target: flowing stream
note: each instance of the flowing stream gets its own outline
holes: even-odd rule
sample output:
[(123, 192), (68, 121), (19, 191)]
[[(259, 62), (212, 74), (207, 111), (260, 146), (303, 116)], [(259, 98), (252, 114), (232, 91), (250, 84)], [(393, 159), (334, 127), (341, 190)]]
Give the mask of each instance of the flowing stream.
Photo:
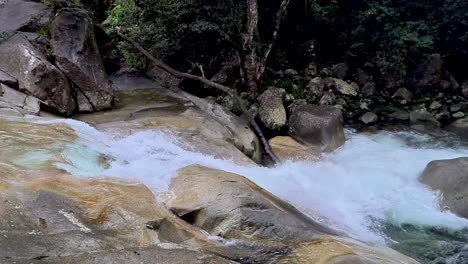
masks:
[[(183, 142), (179, 142), (169, 135), (158, 131), (147, 131), (124, 136), (105, 134), (79, 121), (68, 120), (64, 121), (75, 130), (79, 137), (74, 143), (69, 143), (61, 153), (67, 163), (58, 163), (56, 166), (78, 176), (110, 176), (136, 179), (146, 184), (158, 195), (166, 191), (168, 183), (178, 169), (193, 164), (198, 164), (244, 175), (265, 189), (293, 204), (311, 217), (356, 239), (370, 243), (386, 244), (420, 260), (424, 263), (459, 263), (460, 256), (466, 253), (468, 220), (442, 210), (439, 206), (440, 195), (419, 183), (418, 177), (430, 160), (455, 158), (468, 155), (468, 147), (454, 144), (450, 141), (442, 142), (408, 132), (382, 132), (371, 135), (346, 131), (347, 143), (336, 152), (324, 156), (322, 161), (317, 163), (288, 162), (274, 168), (252, 167), (239, 166), (230, 161), (216, 159), (187, 149)], [(103, 166), (102, 156), (108, 157), (109, 166)]]

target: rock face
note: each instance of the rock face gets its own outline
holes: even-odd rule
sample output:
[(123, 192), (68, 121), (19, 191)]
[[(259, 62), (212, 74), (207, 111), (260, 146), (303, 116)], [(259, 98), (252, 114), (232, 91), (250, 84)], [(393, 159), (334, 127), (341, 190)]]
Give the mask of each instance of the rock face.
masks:
[(415, 73), (414, 80), (415, 85), (423, 91), (428, 91), (434, 88), (438, 88), (442, 79), (443, 73), (443, 60), (440, 54), (431, 54), (433, 55), (428, 55), (422, 60), (420, 64), (417, 68)]
[(13, 77), (9, 74), (5, 72), (0, 69), (0, 84), (2, 84), (2, 83), (11, 87), (17, 87), (18, 85), (18, 81), (17, 79)]
[(453, 212), (463, 217), (468, 218), (468, 158), (457, 158), (459, 159), (445, 160), (439, 160), (430, 162), (425, 169), (420, 178), (421, 182), (431, 187), (432, 189), (441, 191), (443, 195), (443, 205), (448, 207)]
[(78, 94), (78, 110), (82, 112), (94, 111), (98, 111), (111, 108), (112, 105), (113, 95), (111, 84), (107, 77), (99, 52), (94, 33), (94, 27), (89, 13), (83, 10), (74, 8), (66, 8), (61, 10), (55, 18), (50, 27), (51, 38), (51, 46), (56, 59), (56, 64), (74, 84), (80, 92)]
[(464, 119), (460, 119), (454, 122), (447, 127), (447, 131), (448, 130), (454, 133), (463, 139), (468, 140), (468, 118), (462, 118)]
[(259, 111), (259, 116), (261, 120), (265, 125), (267, 127), (271, 129), (278, 129), (285, 125), (287, 120), (286, 112), (285, 108), (283, 104), (285, 96), (285, 90), (276, 88), (270, 88), (267, 90), (258, 97), (258, 100), (260, 104)]
[(46, 60), (45, 56), (40, 53), (22, 34), (17, 34), (0, 45), (0, 69), (18, 80), (18, 85), (20, 90), (32, 95), (43, 101), (52, 108), (61, 113), (67, 115), (71, 114), (75, 107), (70, 86), (67, 79), (60, 70)]
[(40, 103), (38, 99), (32, 96), (27, 95), (5, 85), (0, 84), (0, 108), (5, 108), (14, 110), (21, 114), (25, 114), (38, 115), (40, 111)]
[[(170, 190), (175, 195), (174, 199), (168, 202), (169, 208), (181, 218), (213, 235), (217, 235), (225, 238), (250, 240), (267, 239), (282, 241), (310, 238), (331, 231), (308, 218), (293, 207), (261, 189), (253, 183), (241, 176), (234, 174), (198, 166), (190, 166), (179, 171), (178, 176), (171, 181)], [(211, 190), (207, 193), (203, 190)]]
[(47, 21), (47, 16), (48, 18), (50, 12), (44, 4), (37, 2), (25, 0), (11, 0), (7, 1), (1, 1), (4, 3), (0, 10), (0, 42), (15, 34), (19, 30), (26, 28), (30, 28), (32, 29), (42, 22)]
[(345, 140), (343, 128), (343, 118), (340, 110), (330, 106), (323, 106), (301, 105), (294, 108), (289, 119), (289, 124), (290, 134), (295, 138), (305, 143), (317, 146), (326, 151), (332, 151), (344, 144)]
[(320, 150), (312, 148), (313, 147), (308, 147), (298, 142), (292, 138), (287, 136), (278, 136), (273, 138), (268, 141), (272, 150), (278, 158), (282, 161), (290, 160), (295, 161), (306, 161), (315, 162), (320, 160)]

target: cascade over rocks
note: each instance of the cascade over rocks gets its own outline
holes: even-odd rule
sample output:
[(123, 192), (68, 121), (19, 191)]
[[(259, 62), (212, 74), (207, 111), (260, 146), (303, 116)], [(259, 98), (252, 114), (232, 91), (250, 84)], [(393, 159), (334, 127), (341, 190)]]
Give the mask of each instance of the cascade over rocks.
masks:
[(23, 34), (19, 33), (0, 44), (0, 69), (4, 72), (18, 80), (18, 89), (34, 96), (41, 100), (50, 107), (65, 115), (69, 115), (73, 112), (75, 105), (72, 95), (72, 90), (67, 79), (62, 72), (49, 62), (44, 55), (33, 46)]
[(50, 27), (51, 38), (51, 46), (56, 59), (56, 64), (74, 84), (80, 92), (77, 93), (78, 101), (78, 111), (82, 112), (97, 111), (112, 108), (113, 93), (111, 84), (106, 74), (96, 41), (94, 34), (94, 27), (89, 12), (81, 9), (73, 8), (66, 8), (61, 10), (55, 18)]
[(289, 132), (293, 137), (301, 142), (317, 146), (325, 151), (332, 151), (344, 144), (345, 140), (343, 128), (343, 117), (341, 111), (335, 107), (329, 106), (300, 105), (293, 108), (289, 121)]
[(285, 125), (287, 120), (286, 111), (283, 103), (285, 99), (285, 90), (277, 88), (269, 88), (256, 99), (259, 101), (259, 116), (261, 120), (265, 125), (267, 127), (271, 129), (278, 129)]
[(468, 158), (457, 158), (459, 159), (445, 160), (439, 160), (430, 162), (425, 169), (420, 178), (421, 182), (429, 186), (434, 190), (440, 190), (443, 196), (442, 204), (447, 207), (453, 212), (463, 217), (468, 218)]

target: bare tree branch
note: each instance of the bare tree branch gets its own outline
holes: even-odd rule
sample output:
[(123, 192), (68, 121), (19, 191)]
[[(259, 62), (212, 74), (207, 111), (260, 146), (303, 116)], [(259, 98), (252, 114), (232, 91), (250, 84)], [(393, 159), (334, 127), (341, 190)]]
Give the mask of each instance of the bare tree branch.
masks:
[(202, 65), (198, 63), (196, 63), (196, 65), (200, 71), (203, 78), (207, 78), (205, 76), (205, 73)]
[[(259, 137), (262, 144), (264, 148), (265, 153), (269, 156), (274, 163), (279, 163), (279, 159), (277, 157), (273, 152), (268, 142), (261, 129), (257, 123), (254, 116), (248, 111), (244, 103), (236, 91), (225, 86), (212, 81), (203, 77), (177, 71), (156, 58), (133, 39), (123, 34), (122, 33), (119, 27), (116, 27), (116, 32), (118, 36), (131, 44), (136, 48), (149, 59), (158, 67), (162, 69), (177, 78), (182, 79), (188, 79), (198, 81), (208, 86), (219, 90), (225, 93), (234, 98), (242, 113), (247, 119), (250, 124), (256, 133)], [(204, 70), (201, 68), (202, 74)]]

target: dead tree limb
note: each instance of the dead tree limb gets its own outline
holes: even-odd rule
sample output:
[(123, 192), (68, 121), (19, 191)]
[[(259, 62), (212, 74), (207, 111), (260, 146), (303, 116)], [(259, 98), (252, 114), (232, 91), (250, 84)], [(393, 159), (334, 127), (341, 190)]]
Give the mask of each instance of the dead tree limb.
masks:
[[(265, 152), (271, 159), (275, 164), (280, 162), (277, 157), (273, 152), (265, 136), (260, 127), (256, 121), (254, 116), (250, 113), (242, 100), (235, 90), (225, 86), (212, 81), (204, 77), (178, 71), (172, 68), (156, 58), (133, 39), (127, 36), (122, 33), (119, 27), (117, 27), (116, 32), (118, 36), (132, 45), (155, 64), (158, 67), (167, 72), (173, 76), (179, 79), (188, 79), (198, 81), (210, 87), (214, 88), (223, 92), (234, 98), (242, 113), (247, 119), (251, 126), (258, 136), (263, 146)], [(200, 66), (202, 73), (204, 72)]]

